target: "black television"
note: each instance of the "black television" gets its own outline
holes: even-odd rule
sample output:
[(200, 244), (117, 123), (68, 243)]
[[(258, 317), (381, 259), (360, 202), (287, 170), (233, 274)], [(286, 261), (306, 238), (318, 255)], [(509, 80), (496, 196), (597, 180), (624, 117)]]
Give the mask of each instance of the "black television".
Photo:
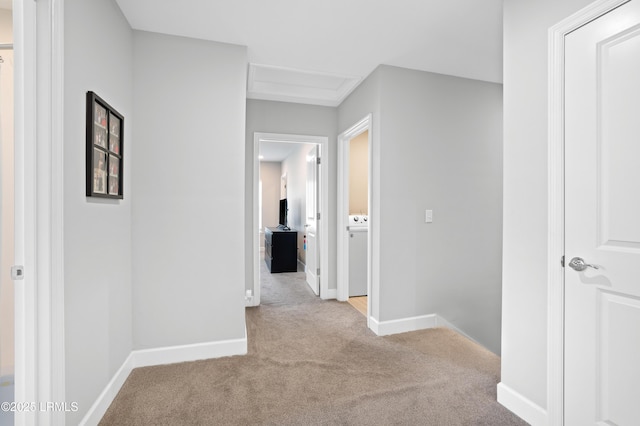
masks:
[(279, 209), (279, 226), (283, 228), (287, 228), (287, 214), (288, 208), (287, 203), (287, 199), (285, 198), (280, 200)]

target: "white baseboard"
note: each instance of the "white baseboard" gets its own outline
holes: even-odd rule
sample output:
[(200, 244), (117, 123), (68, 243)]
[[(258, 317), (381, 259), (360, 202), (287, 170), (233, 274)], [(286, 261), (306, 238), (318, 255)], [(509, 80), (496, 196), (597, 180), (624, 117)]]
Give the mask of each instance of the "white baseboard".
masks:
[(113, 401), (131, 372), (134, 364), (133, 360), (134, 356), (133, 351), (127, 358), (108, 384), (91, 407), (80, 423), (81, 426), (88, 425), (97, 425), (100, 421)]
[(431, 315), (426, 315), (400, 319), (387, 321), (379, 321), (372, 317), (370, 319), (370, 328), (376, 335), (381, 336), (395, 334), (424, 329), (438, 327), (437, 314), (429, 314)]
[(546, 425), (548, 424), (548, 416), (546, 411), (539, 406), (501, 382), (497, 386), (497, 401), (502, 405), (527, 422), (533, 426)]
[(370, 327), (373, 332), (380, 336), (395, 334), (432, 328), (437, 327), (443, 327), (448, 328), (476, 343), (483, 347), (483, 345), (478, 342), (456, 326), (451, 323), (438, 314), (431, 314), (388, 321), (378, 321), (374, 318), (371, 318)]
[(98, 424), (117, 395), (129, 375), (134, 368), (191, 361), (247, 354), (247, 336), (246, 328), (244, 338), (238, 339), (168, 347), (132, 351), (123, 364), (94, 403), (80, 423), (83, 426), (92, 426)]
[(237, 355), (243, 355), (247, 353), (247, 340), (245, 331), (245, 337), (241, 339), (186, 345), (139, 350), (133, 352), (134, 356), (134, 368), (183, 362)]

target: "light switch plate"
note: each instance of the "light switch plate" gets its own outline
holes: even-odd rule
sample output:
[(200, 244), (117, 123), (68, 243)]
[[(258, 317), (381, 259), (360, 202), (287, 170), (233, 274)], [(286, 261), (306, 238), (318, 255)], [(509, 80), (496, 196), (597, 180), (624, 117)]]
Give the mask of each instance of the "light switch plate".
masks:
[(433, 221), (433, 211), (431, 210), (426, 210), (425, 213), (425, 222), (428, 223), (432, 223)]

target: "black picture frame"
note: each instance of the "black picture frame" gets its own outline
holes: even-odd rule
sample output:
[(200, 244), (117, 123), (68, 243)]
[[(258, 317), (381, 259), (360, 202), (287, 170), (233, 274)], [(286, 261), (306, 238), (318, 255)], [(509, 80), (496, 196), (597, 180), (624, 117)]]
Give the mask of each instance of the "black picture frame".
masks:
[(86, 196), (116, 199), (123, 199), (123, 167), (124, 153), (123, 149), (124, 117), (94, 92), (88, 91), (86, 98)]

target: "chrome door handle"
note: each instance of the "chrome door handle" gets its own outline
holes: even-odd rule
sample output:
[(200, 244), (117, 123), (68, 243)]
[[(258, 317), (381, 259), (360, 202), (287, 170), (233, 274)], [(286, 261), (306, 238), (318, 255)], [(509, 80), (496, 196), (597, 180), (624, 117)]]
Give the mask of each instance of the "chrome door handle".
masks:
[(577, 271), (583, 271), (587, 269), (588, 268), (599, 269), (598, 266), (590, 264), (585, 263), (585, 262), (582, 258), (578, 257), (573, 257), (569, 264), (571, 268)]

